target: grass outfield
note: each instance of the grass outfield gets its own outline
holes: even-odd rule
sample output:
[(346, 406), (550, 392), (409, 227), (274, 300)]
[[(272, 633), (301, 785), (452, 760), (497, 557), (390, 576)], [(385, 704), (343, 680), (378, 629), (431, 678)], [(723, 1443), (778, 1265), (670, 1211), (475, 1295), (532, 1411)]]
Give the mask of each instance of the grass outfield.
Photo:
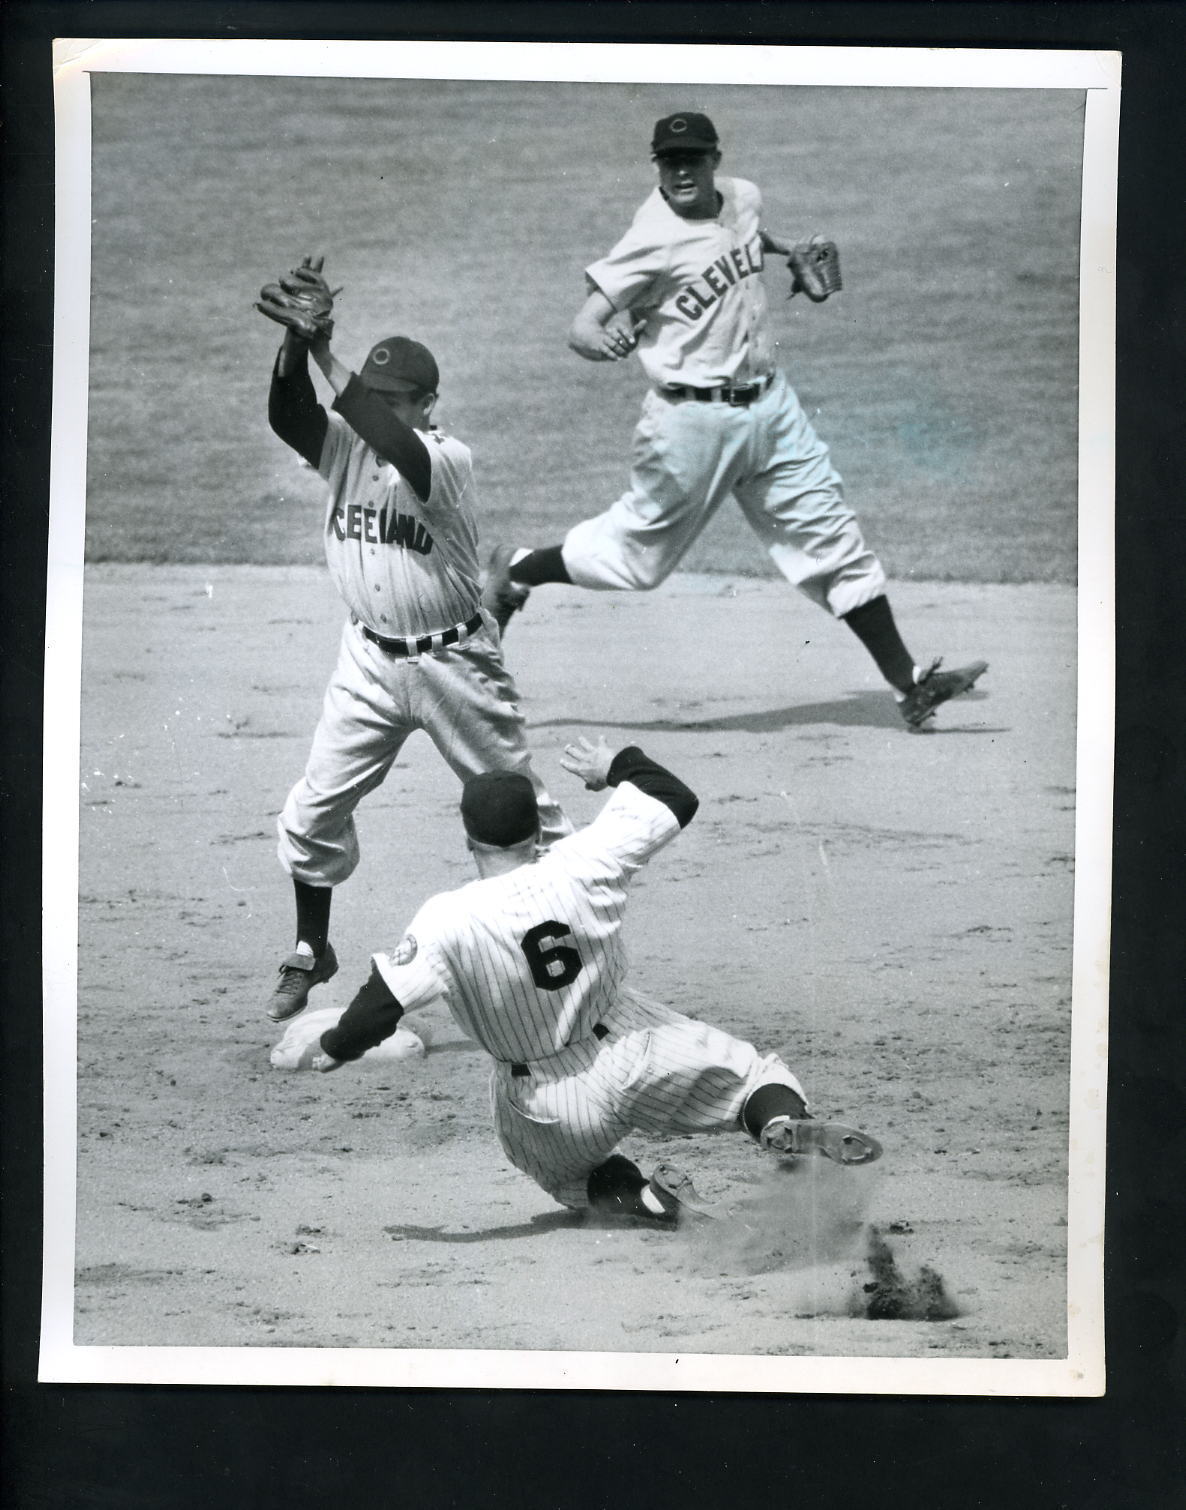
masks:
[[(654, 181), (645, 148), (654, 118), (682, 105), (708, 109), (722, 133), (726, 171), (760, 183), (769, 227), (792, 238), (825, 229), (841, 246), (846, 291), (822, 308), (782, 298), (786, 275), (777, 263), (767, 271), (781, 362), (828, 443), (870, 540), (895, 579), (1074, 583), (1076, 572), (1078, 239), (1082, 96), (1073, 92), (392, 82), (98, 74), (94, 76), (92, 322), (87, 560), (300, 563), (319, 561), (318, 483), (267, 430), (267, 378), (279, 332), (251, 308), (259, 286), (309, 250), (322, 250), (340, 297), (337, 350), (356, 367), (375, 338), (401, 329), (431, 344), (444, 372), (439, 418), (475, 450), (486, 539), (548, 543), (621, 492), (643, 380), (636, 362), (613, 368), (580, 362), (564, 345), (568, 322), (583, 296), (583, 266), (609, 249)], [(685, 562), (693, 570), (773, 574), (736, 510), (725, 509)]]

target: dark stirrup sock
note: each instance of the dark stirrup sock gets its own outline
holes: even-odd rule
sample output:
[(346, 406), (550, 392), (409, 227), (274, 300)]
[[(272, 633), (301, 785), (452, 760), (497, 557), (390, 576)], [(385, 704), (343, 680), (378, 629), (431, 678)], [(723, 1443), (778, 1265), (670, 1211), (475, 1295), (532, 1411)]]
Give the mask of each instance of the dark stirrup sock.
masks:
[(532, 587), (548, 583), (558, 583), (571, 584), (572, 580), (562, 560), (562, 546), (557, 545), (532, 550), (525, 556), (509, 565), (508, 572), (512, 580)]
[(586, 1189), (592, 1209), (619, 1215), (654, 1214), (641, 1202), (641, 1193), (648, 1182), (637, 1166), (623, 1155), (614, 1154), (591, 1172), (587, 1178)]
[(332, 887), (313, 886), (294, 879), (294, 887), (296, 906), (297, 943), (305, 942), (313, 950), (316, 957), (320, 957), (326, 950), (332, 898)]
[(885, 595), (881, 595), (841, 616), (843, 620), (862, 642), (876, 663), (884, 679), (902, 693), (908, 693), (915, 684), (915, 663), (898, 632), (888, 599)]
[(806, 1116), (805, 1102), (790, 1087), (780, 1083), (771, 1083), (758, 1087), (747, 1099), (741, 1113), (741, 1122), (746, 1131), (757, 1141), (763, 1129), (773, 1118), (785, 1116), (798, 1120)]

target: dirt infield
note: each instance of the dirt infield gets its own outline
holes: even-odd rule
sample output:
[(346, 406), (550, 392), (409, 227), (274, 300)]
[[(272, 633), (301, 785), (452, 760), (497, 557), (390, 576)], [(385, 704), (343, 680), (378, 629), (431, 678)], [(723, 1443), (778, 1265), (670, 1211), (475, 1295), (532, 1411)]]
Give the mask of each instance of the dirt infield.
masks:
[[(865, 1171), (814, 1167), (780, 1178), (740, 1135), (628, 1144), (642, 1165), (666, 1157), (690, 1169), (706, 1196), (740, 1203), (749, 1222), (674, 1234), (575, 1219), (504, 1163), (488, 1121), (485, 1058), (443, 1020), (424, 1020), (425, 1058), (320, 1077), (270, 1068), (275, 1031), (262, 1010), (278, 957), (290, 945), (290, 888), (274, 856), (273, 815), (301, 768), (334, 654), (341, 609), (324, 571), (306, 568), (93, 566), (87, 571), (84, 633), (80, 914), (76, 1344), (86, 1346), (423, 1348), (910, 1358), (1057, 1358), (1065, 1355), (1066, 1192), (1075, 778), (1075, 592), (1068, 587), (895, 584), (894, 606), (915, 651), (991, 662), (981, 690), (941, 711), (930, 734), (908, 735), (857, 642), (777, 582), (718, 576), (679, 576), (650, 597), (539, 590), (506, 640), (540, 770), (579, 823), (600, 803), (559, 769), (561, 745), (579, 731), (642, 745), (688, 780), (703, 800), (698, 819), (640, 881), (628, 925), (637, 986), (785, 1055), (821, 1114), (856, 1122), (884, 1141), (885, 1159)], [(343, 970), (312, 1002), (341, 1005), (427, 893), (470, 879), (451, 774), (418, 736), (385, 786), (360, 809), (361, 868), (336, 897), (333, 936)], [(858, 1314), (877, 1280), (865, 1258), (873, 1227), (908, 1279), (930, 1268), (959, 1313), (940, 1320), (871, 1320)]]

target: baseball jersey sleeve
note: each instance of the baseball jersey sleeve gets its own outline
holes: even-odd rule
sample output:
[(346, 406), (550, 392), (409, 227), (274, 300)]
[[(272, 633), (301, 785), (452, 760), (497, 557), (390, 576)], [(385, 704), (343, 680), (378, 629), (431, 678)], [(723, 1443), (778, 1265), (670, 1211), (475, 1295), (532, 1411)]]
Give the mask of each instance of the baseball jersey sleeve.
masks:
[(648, 295), (668, 268), (669, 244), (648, 228), (647, 217), (640, 214), (627, 232), (606, 257), (589, 265), (585, 271), (589, 283), (599, 289), (616, 309), (643, 306), (649, 302)]
[(320, 475), (335, 493), (340, 490), (347, 476), (355, 432), (337, 412), (330, 411), (326, 415), (327, 424), (325, 436), (317, 469)]
[(444, 919), (439, 917), (441, 897), (434, 897), (424, 904), (417, 913), (397, 946), (391, 951), (376, 953), (372, 958), (375, 967), (391, 991), (407, 1012), (422, 1008), (449, 995), (449, 975), (436, 943), (437, 933)]
[(473, 471), (471, 450), (465, 443), (438, 430), (431, 430), (424, 439), (432, 471), (432, 485), (430, 495), (430, 508), (441, 512), (456, 511), (468, 494), (472, 502)]
[(633, 875), (680, 832), (680, 823), (670, 808), (629, 781), (623, 781), (591, 824), (553, 846), (552, 853), (570, 863), (574, 858), (590, 880), (602, 879), (601, 868), (627, 876)]

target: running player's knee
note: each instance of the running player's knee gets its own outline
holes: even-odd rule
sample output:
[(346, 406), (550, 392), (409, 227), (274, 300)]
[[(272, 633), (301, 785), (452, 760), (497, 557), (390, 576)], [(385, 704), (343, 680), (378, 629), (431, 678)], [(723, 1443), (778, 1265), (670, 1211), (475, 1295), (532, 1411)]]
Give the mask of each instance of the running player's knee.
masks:
[(278, 853), (282, 866), (295, 878), (313, 885), (336, 885), (347, 879), (358, 865), (360, 856), (356, 832), (350, 820), (344, 825), (339, 821), (335, 825), (303, 823), (287, 808), (277, 821), (278, 839)]

